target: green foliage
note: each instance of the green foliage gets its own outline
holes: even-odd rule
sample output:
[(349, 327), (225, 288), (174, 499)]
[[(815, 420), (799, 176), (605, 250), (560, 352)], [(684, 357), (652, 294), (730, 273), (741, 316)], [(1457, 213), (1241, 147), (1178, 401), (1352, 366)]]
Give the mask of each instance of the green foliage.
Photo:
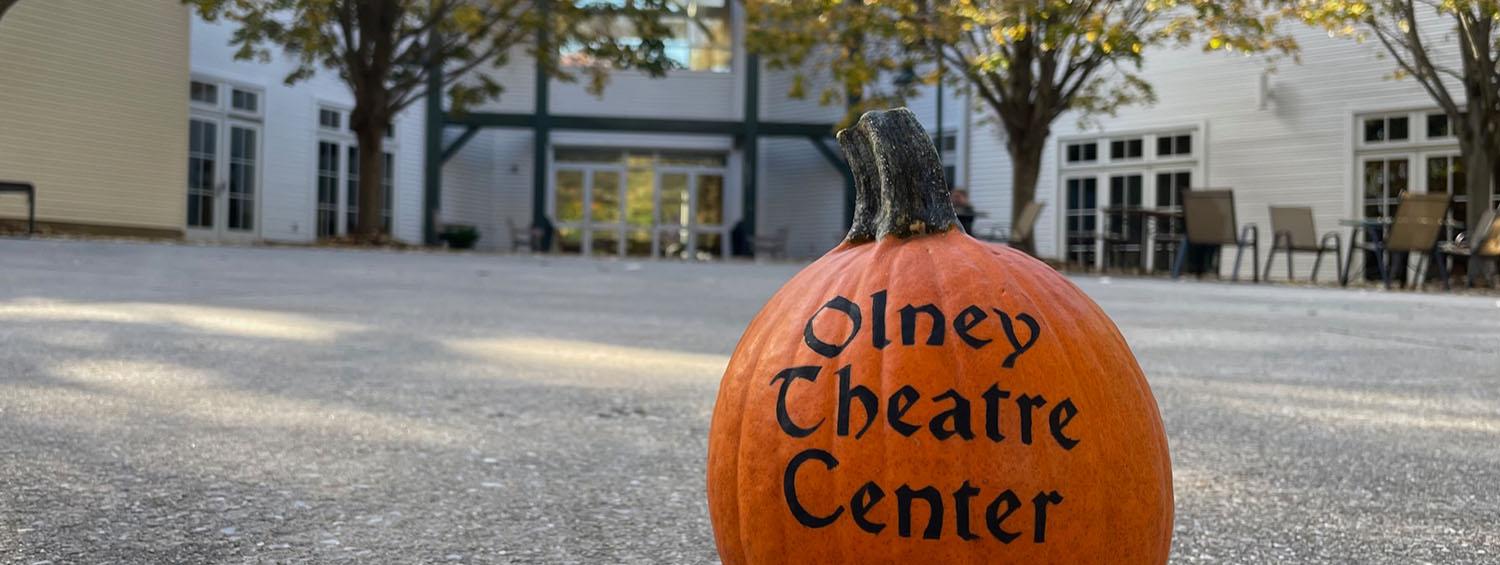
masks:
[[(425, 95), (429, 33), (436, 27), (449, 99), (458, 110), (499, 96), (503, 89), (483, 68), (504, 66), (515, 47), (522, 46), (553, 76), (570, 81), (586, 75), (592, 92), (602, 90), (610, 69), (639, 68), (660, 75), (669, 67), (661, 39), (668, 34), (659, 17), (673, 6), (671, 0), (634, 0), (630, 2), (550, 1), (546, 18), (536, 2), (528, 0), (183, 0), (209, 21), (228, 20), (238, 25), (232, 39), (240, 59), (268, 61), (279, 49), (299, 65), (285, 79), (289, 84), (304, 80), (319, 72), (334, 72), (351, 87), (357, 100), (376, 102), (382, 107), (366, 109), (387, 118)], [(539, 53), (534, 38), (544, 29), (550, 36), (550, 46), (566, 45), (586, 54), (597, 64), (577, 68), (562, 66), (551, 49)]]
[(459, 224), (450, 224), (445, 226), (439, 236), (441, 240), (447, 243), (450, 249), (472, 249), (480, 238), (480, 232), (475, 226)]
[(917, 2), (905, 0), (746, 0), (751, 22), (748, 44), (774, 67), (801, 70), (792, 95), (804, 95), (807, 75), (830, 76), (818, 98), (826, 103), (851, 101), (851, 117), (868, 107), (889, 105), (913, 93), (917, 84), (883, 86), (881, 77), (902, 69), (922, 69), (921, 84), (943, 80), (976, 93), (1008, 128), (1019, 129), (1048, 125), (1064, 111), (1110, 114), (1124, 105), (1155, 100), (1149, 84), (1138, 75), (1145, 51), (1153, 46), (1201, 41), (1206, 52), (1294, 54), (1297, 44), (1275, 30), (1282, 16), (1270, 3), (1247, 0), (1207, 1), (1198, 0), (1066, 1), (968, 0)]
[[(231, 41), (238, 59), (268, 61), (277, 51), (287, 54), (297, 65), (284, 79), (290, 85), (321, 72), (333, 72), (350, 87), (355, 102), (349, 125), (358, 134), (360, 151), (371, 156), (361, 160), (358, 233), (373, 240), (383, 228), (377, 203), (382, 200), (379, 150), (394, 115), (428, 94), (431, 56), (437, 55), (444, 63), (439, 70), (453, 112), (499, 97), (504, 89), (488, 70), (505, 65), (511, 53), (524, 46), (543, 71), (567, 82), (586, 76), (591, 92), (600, 92), (611, 69), (639, 68), (658, 76), (666, 71), (671, 61), (665, 55), (663, 37), (670, 35), (661, 17), (678, 6), (675, 0), (183, 0), (208, 21), (226, 20), (238, 25)], [(562, 65), (556, 51), (560, 45), (570, 50), (582, 65)]]

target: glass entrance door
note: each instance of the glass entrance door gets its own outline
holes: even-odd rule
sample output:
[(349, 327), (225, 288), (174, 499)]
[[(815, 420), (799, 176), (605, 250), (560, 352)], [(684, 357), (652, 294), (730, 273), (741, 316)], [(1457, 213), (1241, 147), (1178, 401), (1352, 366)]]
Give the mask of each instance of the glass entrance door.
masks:
[(195, 116), (190, 119), (186, 219), (185, 225), (188, 236), (201, 239), (238, 240), (254, 239), (257, 229), (256, 217), (259, 176), (259, 128), (252, 124), (232, 119)]
[(724, 219), (724, 176), (722, 172), (663, 167), (658, 169), (656, 241), (653, 246), (653, 255), (688, 258), (710, 258), (727, 256), (729, 244)]
[(619, 255), (625, 252), (626, 233), (625, 194), (625, 170), (619, 166), (570, 166), (558, 166), (554, 176), (553, 211), (557, 226), (557, 237), (562, 251), (587, 255)]

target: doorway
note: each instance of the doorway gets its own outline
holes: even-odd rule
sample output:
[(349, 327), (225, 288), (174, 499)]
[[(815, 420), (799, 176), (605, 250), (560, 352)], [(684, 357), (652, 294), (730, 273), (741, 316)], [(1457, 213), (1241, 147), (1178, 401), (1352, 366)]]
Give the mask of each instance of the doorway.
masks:
[(620, 150), (559, 148), (556, 153), (550, 206), (557, 230), (557, 241), (561, 252), (593, 256), (636, 256), (671, 257), (704, 260), (728, 256), (730, 243), (725, 218), (726, 184), (725, 155), (676, 152), (628, 152)]
[(186, 231), (189, 238), (228, 241), (251, 241), (257, 236), (260, 139), (260, 128), (256, 124), (236, 119), (195, 114), (190, 118)]

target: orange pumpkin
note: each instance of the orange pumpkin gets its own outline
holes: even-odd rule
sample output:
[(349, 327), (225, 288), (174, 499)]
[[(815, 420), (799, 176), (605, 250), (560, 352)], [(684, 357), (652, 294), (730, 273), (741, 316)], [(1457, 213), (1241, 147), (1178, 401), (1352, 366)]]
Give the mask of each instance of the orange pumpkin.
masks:
[(1164, 563), (1169, 553), (1174, 509), (1168, 448), (1155, 400), (1126, 342), (1110, 319), (1080, 290), (1045, 264), (1008, 248), (981, 243), (965, 234), (956, 222), (934, 148), (909, 110), (869, 113), (838, 136), (857, 179), (856, 219), (847, 239), (789, 281), (751, 322), (732, 357), (720, 388), (709, 439), (708, 496), (719, 554), (726, 564), (821, 563)]

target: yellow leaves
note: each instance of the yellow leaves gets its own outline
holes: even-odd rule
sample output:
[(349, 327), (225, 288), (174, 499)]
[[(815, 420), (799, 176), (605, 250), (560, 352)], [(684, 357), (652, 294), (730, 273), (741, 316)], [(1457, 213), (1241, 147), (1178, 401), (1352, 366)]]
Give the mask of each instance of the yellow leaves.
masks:
[(469, 35), (475, 35), (484, 31), (485, 19), (483, 12), (476, 6), (472, 4), (463, 4), (454, 9), (453, 16), (454, 24), (463, 32)]

